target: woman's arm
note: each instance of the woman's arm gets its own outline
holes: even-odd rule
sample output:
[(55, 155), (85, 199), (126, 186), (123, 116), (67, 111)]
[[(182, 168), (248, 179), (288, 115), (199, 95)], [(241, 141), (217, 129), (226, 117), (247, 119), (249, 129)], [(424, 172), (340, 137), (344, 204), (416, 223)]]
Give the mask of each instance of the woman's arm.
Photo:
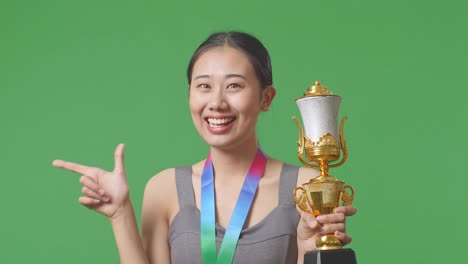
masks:
[(133, 206), (129, 200), (121, 209), (121, 211), (116, 217), (109, 219), (111, 223), (120, 257), (120, 264), (150, 264), (147, 257), (139, 234), (134, 210)]
[(150, 263), (155, 264), (170, 264), (171, 260), (170, 256), (169, 233), (169, 223), (178, 211), (178, 204), (175, 180), (175, 169), (168, 169), (159, 173), (148, 181), (145, 190), (143, 202), (141, 223), (142, 231), (142, 238), (143, 246), (146, 250), (147, 257)]

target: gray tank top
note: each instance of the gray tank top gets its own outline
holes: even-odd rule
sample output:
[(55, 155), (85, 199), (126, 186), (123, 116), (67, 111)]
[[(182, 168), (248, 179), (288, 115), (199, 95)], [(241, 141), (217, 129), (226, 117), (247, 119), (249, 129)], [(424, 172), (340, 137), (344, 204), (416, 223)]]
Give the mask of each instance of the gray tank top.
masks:
[[(254, 264), (297, 263), (297, 246), (296, 233), (299, 216), (292, 194), (297, 182), (298, 167), (283, 163), (280, 179), (278, 206), (271, 211), (265, 218), (258, 223), (241, 231), (234, 257), (232, 263)], [(179, 167), (175, 169), (176, 185), (179, 204), (179, 211), (172, 221), (169, 230), (169, 240), (171, 251), (171, 263), (178, 264), (201, 263), (200, 232), (200, 212), (196, 206), (194, 196), (192, 181), (192, 167)], [(224, 228), (216, 223), (216, 238), (218, 253), (225, 232)]]

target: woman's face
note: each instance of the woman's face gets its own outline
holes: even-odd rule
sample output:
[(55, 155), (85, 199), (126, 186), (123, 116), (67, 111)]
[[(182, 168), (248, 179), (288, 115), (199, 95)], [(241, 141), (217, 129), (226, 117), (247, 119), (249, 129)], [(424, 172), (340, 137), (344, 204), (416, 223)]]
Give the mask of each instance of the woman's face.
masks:
[(260, 83), (248, 58), (243, 52), (227, 46), (211, 48), (203, 53), (194, 64), (191, 78), (190, 93), (190, 106), (192, 118), (196, 128), (204, 140), (211, 146), (226, 149), (238, 146), (256, 139), (255, 130), (257, 120), (260, 112), (268, 109), (275, 92), (273, 87), (268, 87), (262, 91)]

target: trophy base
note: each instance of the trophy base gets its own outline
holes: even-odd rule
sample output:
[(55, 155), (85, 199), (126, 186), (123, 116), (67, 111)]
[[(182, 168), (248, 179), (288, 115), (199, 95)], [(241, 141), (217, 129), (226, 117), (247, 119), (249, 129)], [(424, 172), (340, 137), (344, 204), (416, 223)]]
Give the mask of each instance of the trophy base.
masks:
[(307, 252), (304, 256), (304, 264), (357, 264), (356, 259), (355, 252), (351, 249), (337, 249), (335, 250), (323, 250)]

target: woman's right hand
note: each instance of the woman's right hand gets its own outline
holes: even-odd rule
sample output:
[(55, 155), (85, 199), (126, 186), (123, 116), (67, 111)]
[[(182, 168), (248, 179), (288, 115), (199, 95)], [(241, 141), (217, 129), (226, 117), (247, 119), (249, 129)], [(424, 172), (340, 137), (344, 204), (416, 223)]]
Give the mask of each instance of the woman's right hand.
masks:
[(350, 205), (348, 206), (340, 206), (334, 209), (334, 213), (322, 215), (315, 217), (311, 214), (303, 211), (299, 209), (301, 217), (297, 229), (297, 238), (299, 250), (302, 250), (303, 253), (310, 251), (316, 250), (316, 238), (318, 235), (333, 234), (341, 241), (342, 245), (350, 244), (352, 238), (347, 235), (345, 221), (346, 223), (346, 217), (356, 214), (357, 210), (354, 206)]
[(119, 217), (119, 212), (130, 202), (128, 185), (124, 165), (124, 144), (119, 144), (115, 151), (114, 160), (115, 158), (114, 170), (110, 172), (98, 168), (86, 166), (71, 162), (59, 160), (54, 160), (53, 165), (70, 171), (82, 174), (80, 182), (83, 186), (82, 190), (83, 196), (79, 197), (78, 201), (83, 205), (100, 213), (108, 217), (111, 221), (114, 219)]

